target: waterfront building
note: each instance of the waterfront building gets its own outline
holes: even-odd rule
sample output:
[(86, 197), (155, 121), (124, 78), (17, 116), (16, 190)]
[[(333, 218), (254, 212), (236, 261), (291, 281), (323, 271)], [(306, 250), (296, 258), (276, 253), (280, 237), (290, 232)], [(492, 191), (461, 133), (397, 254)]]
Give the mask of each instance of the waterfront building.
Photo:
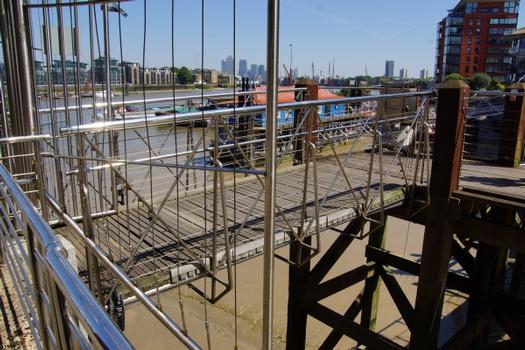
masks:
[[(106, 58), (102, 56), (94, 60), (94, 65), (92, 69), (94, 69), (95, 80), (95, 84), (106, 84)], [(111, 58), (109, 59), (110, 71), (110, 76), (111, 84), (122, 84), (122, 69), (121, 65), (117, 59)]]
[(247, 60), (243, 59), (242, 58), (239, 62), (239, 73), (238, 71), (239, 76), (243, 77), (247, 77), (248, 73), (248, 65)]
[[(33, 62), (34, 72), (34, 76), (36, 85), (38, 86), (47, 84), (48, 79), (47, 78), (47, 69), (46, 69), (44, 64), (42, 61), (34, 60)], [(3, 66), (4, 65), (0, 64), (0, 79), (2, 79), (3, 75)]]
[[(78, 75), (77, 72), (77, 62), (70, 60), (53, 60), (51, 68), (52, 70), (52, 82), (56, 85), (60, 85), (64, 83), (64, 77), (67, 84), (73, 84), (77, 83), (77, 79), (78, 77), (78, 82), (82, 83), (88, 80), (88, 76), (89, 72), (88, 68), (88, 64), (80, 62), (78, 64)], [(40, 70), (39, 74), (42, 78), (42, 82), (47, 82), (47, 67), (42, 63), (39, 68), (35, 60), (35, 75), (38, 68)], [(63, 69), (66, 71), (63, 74)]]
[(203, 75), (199, 72), (201, 71), (197, 72), (195, 69), (192, 73), (193, 79), (194, 84), (198, 85), (203, 83), (202, 76)]
[(395, 62), (392, 60), (387, 60), (385, 63), (385, 77), (388, 78), (393, 78), (394, 76), (394, 70)]
[(160, 76), (159, 77), (160, 81), (159, 79), (161, 85), (171, 85), (173, 82), (174, 75), (172, 70), (168, 67), (164, 67), (159, 69)]
[[(212, 69), (205, 69), (201, 71), (201, 69), (194, 69), (193, 73), (195, 77), (195, 81), (202, 81), (207, 84), (218, 84), (219, 82), (219, 76), (221, 73), (216, 70)], [(222, 72), (222, 74), (228, 74), (233, 75), (231, 74), (226, 72)]]
[(218, 77), (218, 83), (221, 85), (230, 85), (234, 84), (234, 76), (228, 73), (220, 73)]
[(485, 72), (493, 78), (503, 81), (508, 80), (511, 63), (511, 42), (505, 39), (505, 35), (511, 33), (516, 29), (518, 18), (519, 0), (506, 1), (502, 0), (461, 0), (438, 25), (435, 72), (434, 76), (438, 82), (442, 82), (448, 74), (458, 73), (465, 77), (471, 77), (478, 72)]
[(139, 63), (133, 62), (125, 61), (121, 63), (121, 64), (123, 72), (123, 77), (125, 84), (133, 85), (137, 85), (141, 84), (141, 67)]
[(508, 40), (512, 40), (512, 47), (511, 51), (512, 55), (512, 61), (509, 79), (510, 82), (524, 81), (525, 77), (525, 27), (522, 27), (514, 32), (508, 36)]

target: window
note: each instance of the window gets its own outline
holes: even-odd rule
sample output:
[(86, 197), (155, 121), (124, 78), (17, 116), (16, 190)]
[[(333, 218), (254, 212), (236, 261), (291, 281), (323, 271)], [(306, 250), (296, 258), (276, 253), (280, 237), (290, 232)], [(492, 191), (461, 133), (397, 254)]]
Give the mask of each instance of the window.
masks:
[(509, 28), (502, 28), (496, 27), (492, 27), (490, 28), (489, 29), (489, 35), (504, 35), (512, 33), (513, 29)]
[(474, 20), (475, 19), (471, 18), (469, 20), (469, 25), (473, 26), (474, 24)]
[(505, 1), (504, 4), (504, 9), (503, 9), (505, 13), (518, 13), (519, 9), (519, 2), (517, 1)]
[[(467, 47), (466, 51), (467, 55), (470, 55), (471, 53), (471, 47)], [(467, 58), (469, 58), (468, 56)]]
[(494, 7), (485, 7), (487, 8), (482, 8), (480, 9), (480, 13), (498, 13), (500, 12), (500, 8)]
[(490, 24), (493, 25), (512, 25), (517, 24), (517, 18), (491, 18), (490, 20)]
[(466, 6), (466, 13), (469, 14), (475, 13), (477, 11), (478, 3), (467, 3)]
[(465, 73), (468, 74), (470, 73), (470, 66), (466, 66), (465, 69)]

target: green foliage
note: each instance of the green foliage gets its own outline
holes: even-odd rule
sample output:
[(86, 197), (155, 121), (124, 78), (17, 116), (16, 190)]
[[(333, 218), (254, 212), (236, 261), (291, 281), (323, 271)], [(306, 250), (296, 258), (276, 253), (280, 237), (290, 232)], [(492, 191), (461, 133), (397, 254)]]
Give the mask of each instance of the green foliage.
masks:
[(187, 67), (184, 66), (180, 68), (175, 68), (175, 71), (177, 75), (177, 79), (179, 84), (192, 84), (193, 82), (193, 76), (191, 72)]
[(488, 74), (484, 73), (475, 73), (472, 77), (469, 82), (469, 84), (472, 90), (479, 90), (486, 89), (490, 86), (491, 78)]
[(445, 77), (445, 81), (456, 80), (464, 80), (464, 79), (460, 74), (456, 73), (451, 73)]
[(427, 88), (431, 86), (433, 81), (433, 79), (431, 78), (427, 78), (423, 79), (416, 79), (414, 82), (416, 85), (422, 88)]
[(489, 90), (497, 90), (502, 91), (505, 89), (505, 85), (498, 80), (496, 79), (492, 79), (489, 85)]

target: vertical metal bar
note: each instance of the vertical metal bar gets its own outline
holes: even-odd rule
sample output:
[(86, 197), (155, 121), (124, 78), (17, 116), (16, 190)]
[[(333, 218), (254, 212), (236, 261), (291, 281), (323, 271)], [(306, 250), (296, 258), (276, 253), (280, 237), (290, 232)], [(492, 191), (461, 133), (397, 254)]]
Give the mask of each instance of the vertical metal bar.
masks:
[[(211, 269), (214, 275), (210, 277), (212, 277), (212, 299), (214, 299), (216, 295), (216, 289), (217, 281), (215, 277), (217, 270), (217, 251), (218, 219), (218, 200), (219, 174), (216, 170), (213, 173), (213, 216), (212, 223), (213, 227), (212, 250), (211, 265)], [(219, 118), (215, 118), (211, 121), (215, 123), (214, 128), (214, 138), (213, 144), (214, 146), (213, 155), (215, 166), (219, 161), (219, 137), (220, 139), (219, 130)], [(224, 230), (227, 230), (227, 227), (224, 227)]]
[[(38, 189), (38, 196), (34, 195), (33, 200), (35, 204), (39, 202), (42, 217), (47, 221), (49, 220), (49, 214), (46, 202), (44, 198), (45, 183), (44, 181), (43, 162), (41, 154), (41, 142), (34, 142), (32, 145), (34, 152), (34, 160), (33, 164), (35, 172), (36, 185)], [(32, 63), (30, 67), (32, 80), (31, 81), (32, 85), (31, 87), (33, 95), (33, 100), (35, 104), (33, 123), (34, 122), (32, 133), (40, 133), (41, 131), (39, 119), (37, 101), (38, 101), (37, 92), (37, 88), (35, 79), (34, 64), (33, 35), (31, 24), (32, 24), (30, 8), (24, 8), (24, 19), (27, 24), (27, 38), (30, 50), (29, 51), (30, 62)]]
[[(88, 180), (86, 170), (86, 163), (84, 159), (85, 151), (85, 143), (83, 137), (77, 133), (76, 140), (77, 152), (80, 156), (78, 160), (78, 183), (80, 198), (80, 203), (82, 215), (83, 226), (86, 236), (91, 239), (95, 240), (95, 231), (93, 226), (90, 194), (88, 188)], [(98, 258), (85, 246), (88, 270), (88, 280), (90, 289), (95, 297), (98, 295), (99, 302), (103, 305), (104, 299), (99, 269)], [(76, 62), (77, 77), (76, 82), (76, 93), (79, 97), (79, 102), (81, 102), (79, 81), (80, 59), (80, 43), (79, 30), (74, 30), (75, 36), (74, 40), (75, 44), (74, 50), (74, 54)], [(82, 123), (83, 117), (82, 108), (78, 109), (78, 124)], [(78, 10), (75, 6), (74, 11), (75, 22), (78, 26)]]
[(35, 304), (39, 320), (39, 334), (41, 338), (41, 343), (46, 350), (50, 344), (47, 328), (52, 326), (48, 324), (48, 320), (44, 312), (43, 305), (42, 290), (46, 284), (42, 285), (40, 276), (37, 263), (37, 259), (35, 257), (36, 248), (33, 233), (26, 224), (24, 228), (25, 237), (27, 244), (27, 248), (30, 265), (33, 287), (35, 291)]
[[(58, 126), (56, 113), (54, 107), (53, 97), (52, 94), (54, 90), (53, 88), (52, 61), (52, 37), (50, 28), (49, 9), (43, 9), (43, 24), (44, 22), (43, 36), (45, 49), (47, 72), (47, 84), (50, 114), (50, 123), (51, 133), (53, 137), (52, 140), (53, 149), (55, 153), (59, 153), (60, 145), (57, 136), (57, 126)], [(56, 191), (62, 210), (67, 211), (66, 206), (64, 192), (64, 186), (63, 181), (64, 177), (61, 164), (61, 160), (57, 158), (53, 160), (54, 164), (56, 183)]]
[[(2, 32), (2, 37), (3, 51), (7, 84), (7, 94), (9, 105), (9, 109), (10, 117), (14, 115), (19, 115), (19, 96), (16, 91), (18, 87), (17, 83), (18, 79), (16, 74), (17, 70), (15, 40), (13, 32), (14, 27), (12, 13), (12, 5), (8, 2), (0, 1), (0, 28)], [(14, 120), (9, 120), (9, 124), (10, 128), (5, 131), (6, 135), (14, 136), (17, 131), (17, 120), (15, 117)], [(13, 167), (9, 170), (13, 173), (16, 166), (15, 165), (16, 161), (12, 161), (10, 165)]]
[[(69, 108), (68, 85), (67, 79), (68, 79), (66, 60), (67, 53), (66, 55), (64, 28), (62, 6), (58, 6), (57, 11), (59, 50), (59, 54), (61, 62), (62, 90), (63, 92), (65, 120), (67, 125), (71, 125), (71, 116)], [(71, 192), (71, 197), (73, 215), (78, 215), (77, 192), (76, 183), (72, 180), (70, 184)], [(72, 139), (69, 135), (67, 138), (67, 143), (68, 155), (74, 156)], [(69, 162), (69, 170), (73, 170), (75, 167), (73, 158)], [(65, 187), (59, 188), (56, 191), (65, 191)], [(57, 0), (57, 4), (61, 4), (61, 0)]]
[[(105, 66), (106, 82), (106, 87), (107, 117), (109, 120), (113, 120), (114, 118), (111, 100), (112, 94), (111, 75), (111, 59), (109, 25), (109, 17), (108, 4), (103, 4), (103, 21), (104, 43)], [(108, 131), (109, 145), (109, 150), (110, 158), (115, 158), (118, 154), (117, 132), (113, 131)], [(118, 210), (117, 183), (115, 175), (110, 172), (110, 176), (112, 199), (112, 209)]]
[(267, 57), (268, 81), (266, 91), (267, 96), (266, 113), (266, 146), (265, 207), (265, 215), (264, 226), (265, 230), (264, 239), (264, 265), (263, 304), (263, 350), (272, 349), (273, 307), (274, 271), (274, 240), (275, 218), (275, 205), (277, 146), (276, 138), (277, 134), (278, 74), (279, 32), (279, 0), (268, 0), (267, 27)]
[[(19, 115), (11, 114), (11, 123), (18, 123), (19, 128), (16, 136), (31, 135), (34, 129), (33, 120), (33, 96), (30, 85), (31, 77), (29, 50), (26, 32), (26, 26), (23, 13), (23, 0), (11, 1), (13, 21), (14, 40), (16, 56), (15, 58), (18, 62), (17, 69), (17, 78), (19, 106)], [(20, 173), (27, 173), (31, 171), (31, 165), (28, 159), (23, 159), (17, 166), (21, 168), (16, 170)], [(26, 154), (31, 153), (29, 144), (22, 144), (18, 147), (20, 152), (26, 152), (21, 154)]]
[[(93, 28), (94, 25), (95, 11), (94, 5), (88, 5), (89, 37), (89, 44), (91, 75), (91, 92), (94, 106), (96, 103), (96, 82), (95, 61), (95, 34)], [(95, 206), (96, 207), (98, 203), (100, 211), (103, 211), (104, 206), (103, 189), (102, 181), (104, 172), (101, 171), (96, 174), (96, 178), (99, 192), (98, 202), (97, 204), (97, 194), (95, 190), (94, 194), (95, 196), (94, 200)], [(97, 109), (93, 107), (91, 120), (93, 123), (96, 119)], [(99, 145), (99, 140), (98, 133), (93, 136), (95, 145)], [(95, 182), (95, 175), (93, 175), (93, 182)], [(93, 152), (93, 147), (91, 147), (91, 152)]]

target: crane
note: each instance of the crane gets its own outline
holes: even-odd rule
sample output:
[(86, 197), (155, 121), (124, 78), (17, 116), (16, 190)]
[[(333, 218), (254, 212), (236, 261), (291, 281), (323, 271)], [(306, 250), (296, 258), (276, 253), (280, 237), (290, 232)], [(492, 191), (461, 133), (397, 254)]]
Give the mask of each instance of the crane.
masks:
[(294, 82), (293, 77), (293, 73), (291, 68), (289, 69), (288, 70), (285, 64), (283, 64), (284, 69), (287, 76), (288, 87), (289, 86), (293, 86)]

